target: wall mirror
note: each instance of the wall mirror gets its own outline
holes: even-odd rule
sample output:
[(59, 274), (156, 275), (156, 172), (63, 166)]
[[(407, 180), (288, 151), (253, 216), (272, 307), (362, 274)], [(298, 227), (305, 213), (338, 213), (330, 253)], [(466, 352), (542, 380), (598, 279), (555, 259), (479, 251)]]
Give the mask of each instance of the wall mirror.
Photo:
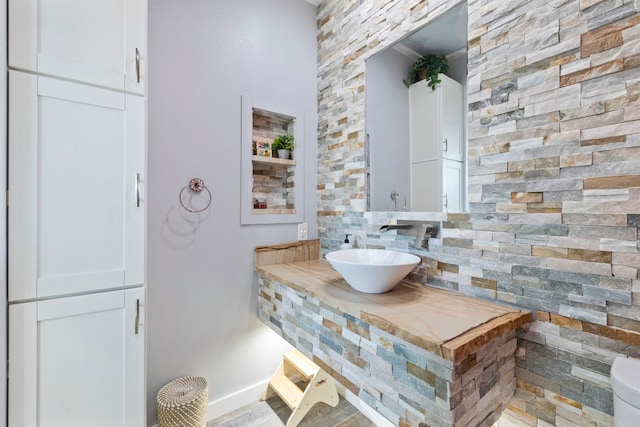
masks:
[[(366, 60), (365, 105), (366, 149), (366, 191), (368, 211), (384, 211), (455, 212), (466, 211), (466, 164), (467, 140), (466, 123), (467, 103), (466, 99), (467, 73), (467, 3), (463, 2), (451, 8), (416, 31), (399, 39), (396, 43), (374, 54)], [(404, 82), (411, 67), (418, 58), (428, 54), (445, 55), (449, 63), (448, 79), (443, 78), (435, 93), (424, 80), (407, 87)]]

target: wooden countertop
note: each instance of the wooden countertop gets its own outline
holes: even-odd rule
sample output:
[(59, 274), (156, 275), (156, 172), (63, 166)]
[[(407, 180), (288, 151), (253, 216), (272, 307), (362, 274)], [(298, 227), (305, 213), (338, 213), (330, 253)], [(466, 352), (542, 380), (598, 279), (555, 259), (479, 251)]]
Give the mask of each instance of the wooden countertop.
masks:
[(404, 280), (387, 294), (364, 294), (352, 289), (327, 261), (316, 259), (315, 260), (257, 266), (256, 271), (268, 278), (281, 283), (337, 309), (451, 361), (458, 362), (492, 339), (531, 321), (531, 314), (511, 307)]

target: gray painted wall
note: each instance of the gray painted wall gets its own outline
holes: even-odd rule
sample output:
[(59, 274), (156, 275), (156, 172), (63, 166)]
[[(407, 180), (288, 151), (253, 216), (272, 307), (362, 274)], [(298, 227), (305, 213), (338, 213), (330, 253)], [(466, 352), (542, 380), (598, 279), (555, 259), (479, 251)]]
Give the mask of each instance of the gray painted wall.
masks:
[(448, 55), (447, 54), (447, 59), (449, 67), (448, 75), (453, 79), (457, 81), (466, 86), (467, 76), (467, 52), (464, 48)]
[[(240, 132), (241, 94), (247, 94), (262, 100), (274, 99), (279, 104), (305, 110), (305, 172), (296, 197), (304, 197), (305, 221), (309, 222), (309, 238), (317, 237), (316, 208), (317, 109), (316, 104), (316, 11), (312, 5), (298, 0), (149, 0), (149, 6), (148, 279), (147, 408), (149, 425), (155, 422), (156, 394), (160, 387), (174, 378), (185, 375), (199, 375), (209, 379), (209, 402), (224, 399), (269, 378), (287, 345), (257, 319), (257, 282), (253, 272), (253, 250), (255, 246), (293, 241), (298, 237), (296, 224), (240, 226)], [(178, 206), (178, 193), (193, 176), (202, 178), (214, 196), (211, 208), (202, 214), (188, 214)]]

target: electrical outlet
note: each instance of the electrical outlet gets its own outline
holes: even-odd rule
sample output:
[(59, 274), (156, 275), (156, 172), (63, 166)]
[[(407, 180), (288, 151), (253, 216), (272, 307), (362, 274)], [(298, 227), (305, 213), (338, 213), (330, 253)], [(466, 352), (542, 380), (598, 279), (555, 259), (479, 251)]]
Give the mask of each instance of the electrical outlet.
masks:
[(307, 240), (308, 238), (308, 223), (304, 222), (306, 223), (299, 223), (298, 226), (298, 240)]

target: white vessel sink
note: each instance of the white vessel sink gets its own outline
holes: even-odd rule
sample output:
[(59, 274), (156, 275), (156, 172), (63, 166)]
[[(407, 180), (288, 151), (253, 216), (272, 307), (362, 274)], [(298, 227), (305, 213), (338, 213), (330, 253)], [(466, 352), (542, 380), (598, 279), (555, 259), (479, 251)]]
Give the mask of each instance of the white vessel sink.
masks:
[(340, 273), (349, 285), (357, 291), (365, 293), (384, 293), (389, 291), (397, 284), (420, 263), (421, 259), (417, 256), (408, 253), (389, 250), (369, 249), (349, 249), (327, 253), (326, 258), (336, 271)]

